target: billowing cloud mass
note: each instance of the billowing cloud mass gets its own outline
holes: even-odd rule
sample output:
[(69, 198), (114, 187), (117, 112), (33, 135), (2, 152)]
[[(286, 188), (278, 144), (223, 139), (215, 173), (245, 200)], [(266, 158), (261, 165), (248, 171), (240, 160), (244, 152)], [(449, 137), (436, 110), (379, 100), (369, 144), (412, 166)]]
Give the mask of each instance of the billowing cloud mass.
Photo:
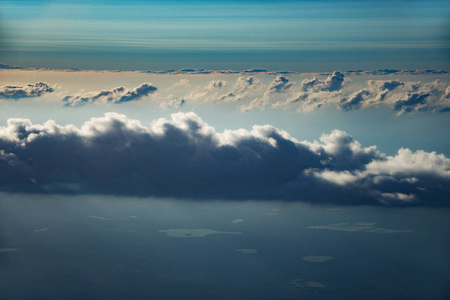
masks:
[(48, 83), (42, 82), (36, 82), (38, 83), (23, 85), (9, 85), (0, 87), (0, 99), (12, 99), (17, 100), (21, 98), (35, 97), (39, 97), (45, 94), (54, 92), (54, 88), (50, 87)]
[(315, 203), (388, 205), (394, 206), (415, 205), (448, 206), (450, 187), (450, 159), (438, 153), (402, 149), (394, 156), (385, 155), (373, 147), (363, 147), (348, 134), (337, 130), (322, 136), (318, 142), (297, 141), (286, 132), (268, 125), (254, 126), (252, 130), (229, 130), (219, 133), (193, 113), (178, 113), (172, 115), (172, 120), (161, 119), (154, 121), (150, 128), (143, 126), (140, 122), (115, 113), (109, 113), (102, 117), (92, 119), (79, 128), (72, 125), (61, 126), (50, 120), (43, 124), (33, 124), (28, 119), (9, 119), (7, 126), (0, 129), (0, 190), (14, 192), (59, 193), (91, 193), (146, 196), (162, 196), (201, 199), (276, 199), (290, 201), (305, 201)]
[(118, 87), (111, 90), (104, 90), (96, 92), (82, 93), (80, 94), (67, 96), (62, 99), (63, 102), (65, 102), (65, 106), (75, 107), (84, 105), (90, 103), (111, 103), (118, 104), (131, 101), (135, 101), (154, 93), (158, 89), (150, 83), (144, 83), (139, 86), (131, 90), (124, 87)]

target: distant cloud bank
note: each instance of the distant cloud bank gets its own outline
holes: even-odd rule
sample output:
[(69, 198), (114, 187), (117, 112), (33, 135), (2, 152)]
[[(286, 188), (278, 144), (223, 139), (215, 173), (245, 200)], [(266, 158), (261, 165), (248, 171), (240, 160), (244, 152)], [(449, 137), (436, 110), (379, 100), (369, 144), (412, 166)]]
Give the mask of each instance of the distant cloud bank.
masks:
[(450, 159), (434, 152), (416, 151), (401, 148), (395, 156), (384, 155), (374, 147), (363, 147), (348, 134), (338, 130), (323, 135), (319, 141), (308, 142), (295, 140), (286, 132), (269, 125), (256, 126), (250, 131), (242, 129), (217, 132), (193, 113), (174, 113), (171, 120), (159, 119), (153, 122), (151, 128), (144, 127), (140, 122), (115, 113), (108, 113), (103, 117), (91, 119), (79, 128), (72, 125), (61, 126), (50, 120), (43, 124), (33, 124), (28, 119), (9, 119), (7, 126), (0, 129), (0, 190), (13, 192), (86, 194), (84, 193), (186, 198), (197, 199), (252, 199), (277, 200), (353, 205), (362, 204), (396, 206), (448, 206), (450, 187)]
[[(62, 69), (46, 68), (32, 67), (12, 66), (4, 63), (0, 63), (0, 70), (50, 70), (70, 72), (96, 71), (103, 72), (133, 72), (155, 74), (198, 74), (202, 75), (209, 74), (230, 74), (253, 75), (296, 75), (309, 74), (307, 73), (283, 70), (281, 71), (271, 71), (264, 69), (255, 68), (246, 70), (219, 70), (197, 69), (160, 70), (84, 70), (77, 68)], [(442, 75), (450, 73), (446, 70), (435, 70), (425, 69), (421, 70), (391, 69), (376, 69), (374, 70), (351, 70), (343, 72), (346, 75)], [(333, 72), (329, 73), (325, 72), (320, 72), (319, 75), (332, 75)]]
[[(77, 87), (80, 92), (68, 93), (61, 89), (57, 94), (48, 83), (41, 82), (18, 85), (9, 85), (0, 87), (0, 99), (36, 98), (49, 93), (53, 94), (45, 99), (54, 103), (58, 100), (66, 107), (79, 107), (89, 104), (121, 104), (133, 101), (138, 101), (152, 95), (148, 104), (163, 109), (177, 109), (183, 106), (195, 107), (204, 104), (227, 105), (243, 112), (266, 110), (287, 110), (301, 112), (308, 112), (333, 107), (344, 112), (387, 107), (398, 115), (417, 112), (450, 112), (450, 88), (448, 84), (447, 71), (421, 70), (410, 71), (388, 70), (335, 72), (329, 73), (301, 73), (282, 71), (276, 72), (259, 69), (243, 71), (210, 71), (190, 69), (176, 70), (155, 72), (151, 71), (127, 71), (134, 73), (171, 74), (175, 76), (151, 75), (154, 79), (164, 86), (160, 89), (150, 83), (144, 82), (132, 89), (122, 86), (96, 91), (85, 91), (84, 87)], [(433, 76), (437, 80), (424, 82), (418, 81), (404, 81), (419, 75), (422, 81), (425, 75)], [(91, 76), (104, 76), (102, 71), (89, 71)], [(177, 79), (165, 87), (164, 82)], [(356, 79), (359, 76), (366, 76), (367, 80)], [(7, 69), (21, 68), (0, 65)], [(63, 88), (73, 88), (69, 82)], [(65, 72), (84, 72), (71, 69)], [(38, 75), (44, 72), (33, 70)], [(197, 79), (194, 75), (201, 75)], [(66, 76), (75, 76), (73, 73)], [(378, 79), (381, 75), (383, 80)]]

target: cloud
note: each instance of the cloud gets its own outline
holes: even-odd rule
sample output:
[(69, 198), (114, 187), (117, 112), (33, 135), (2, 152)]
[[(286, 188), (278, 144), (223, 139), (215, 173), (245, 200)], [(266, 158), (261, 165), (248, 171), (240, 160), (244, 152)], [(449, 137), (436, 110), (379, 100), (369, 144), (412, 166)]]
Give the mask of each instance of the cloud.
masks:
[(343, 86), (349, 82), (349, 80), (344, 78), (344, 74), (340, 72), (335, 71), (324, 80), (321, 80), (315, 77), (311, 79), (304, 79), (301, 84), (301, 89), (294, 92), (291, 95), (285, 102), (277, 102), (271, 107), (278, 108), (283, 108), (288, 109), (292, 104), (298, 107), (297, 111), (312, 111), (321, 108), (330, 104), (334, 104), (339, 105), (339, 101), (344, 101), (341, 95), (341, 90)]
[(327, 287), (323, 284), (319, 282), (309, 281), (305, 281), (301, 279), (295, 279), (289, 283), (291, 283), (293, 285), (300, 288), (325, 288)]
[(249, 90), (255, 90), (257, 86), (260, 82), (260, 80), (253, 76), (246, 77), (248, 78), (242, 77), (238, 77), (238, 78), (231, 91), (222, 95), (218, 96), (216, 100), (218, 102), (234, 102), (239, 101), (250, 95)]
[(99, 216), (92, 215), (88, 217), (91, 218), (105, 221), (106, 220), (110, 220), (110, 218), (108, 218), (100, 216)]
[(43, 232), (49, 230), (49, 228), (44, 227), (46, 228), (42, 228), (34, 230), (32, 231), (36, 232)]
[(207, 95), (209, 99), (209, 101), (213, 101), (217, 96), (217, 91), (227, 86), (227, 82), (222, 80), (211, 80), (207, 85), (201, 88), (197, 87), (197, 88), (189, 92), (186, 96), (186, 98), (194, 100), (201, 100), (206, 98)]
[(143, 126), (140, 122), (115, 113), (108, 113), (103, 117), (91, 119), (79, 128), (72, 125), (61, 126), (50, 120), (43, 124), (34, 124), (28, 119), (9, 119), (6, 127), (0, 128), (0, 190), (14, 192), (86, 194), (103, 194), (170, 197), (197, 199), (251, 199), (297, 201), (306, 201), (315, 203), (384, 205), (399, 206), (422, 205), (449, 206), (448, 193), (450, 189), (450, 159), (439, 153), (401, 149), (395, 156), (388, 156), (377, 150), (375, 146), (364, 147), (345, 132), (337, 130), (322, 136), (318, 142), (298, 141), (286, 132), (269, 125), (254, 126), (252, 130), (229, 130), (219, 133), (193, 113), (174, 113), (171, 120), (161, 119), (155, 120), (150, 128)]
[(394, 110), (398, 111), (401, 113), (410, 112), (414, 110), (420, 111), (421, 110), (426, 110), (427, 108), (427, 104), (426, 106), (427, 99), (430, 95), (429, 93), (419, 92), (415, 92), (413, 93), (407, 94), (404, 99), (399, 100), (394, 103)]
[(209, 82), (208, 88), (210, 89), (217, 88), (221, 89), (223, 87), (227, 85), (227, 82), (222, 80), (213, 80)]
[(37, 83), (18, 86), (11, 85), (5, 86), (0, 87), (0, 99), (12, 99), (17, 100), (21, 98), (39, 97), (45, 94), (54, 92), (54, 88), (50, 87), (48, 83), (42, 82), (37, 82)]
[(328, 261), (332, 259), (334, 259), (334, 257), (330, 256), (305, 256), (302, 258), (304, 261), (320, 263)]
[(350, 75), (443, 75), (448, 74), (448, 71), (444, 70), (409, 70), (387, 69), (377, 69), (375, 70), (366, 70), (347, 71), (346, 73)]
[(82, 94), (72, 95), (67, 96), (62, 99), (63, 102), (65, 102), (65, 106), (72, 107), (76, 107), (91, 103), (100, 103), (104, 104), (109, 103), (119, 104), (131, 101), (136, 101), (157, 91), (156, 87), (150, 83), (144, 83), (139, 86), (131, 90), (124, 87), (118, 87), (111, 90), (104, 90), (96, 92), (90, 92)]
[[(386, 106), (400, 114), (423, 111), (442, 112), (450, 111), (450, 90), (447, 84), (437, 80), (428, 83), (414, 82), (402, 82), (398, 79), (392, 80), (368, 80), (366, 88), (360, 89), (354, 92), (354, 87), (349, 86), (342, 90), (347, 81), (340, 75), (335, 74), (340, 72), (335, 72), (324, 81), (322, 81), (316, 78), (303, 80), (301, 90), (293, 92), (285, 102), (279, 101), (272, 105), (273, 108), (279, 108), (288, 109), (296, 106), (298, 111), (311, 111), (319, 109), (326, 106), (334, 105), (345, 111), (363, 109), (378, 106)], [(260, 105), (261, 108), (265, 108), (268, 104)], [(341, 88), (337, 89), (339, 85)]]
[(228, 234), (239, 235), (243, 233), (239, 232), (235, 232), (219, 231), (208, 229), (167, 229), (165, 230), (161, 230), (158, 232), (166, 233), (166, 235), (170, 237), (181, 238), (201, 238), (209, 235), (216, 234)]
[(15, 252), (20, 250), (17, 248), (0, 248), (0, 253)]
[(171, 89), (181, 87), (185, 87), (190, 85), (189, 80), (187, 79), (181, 79), (179, 80), (172, 85), (169, 89)]
[(285, 77), (281, 76), (277, 76), (270, 84), (267, 91), (269, 93), (283, 93), (287, 91), (292, 87), (292, 83)]
[(260, 97), (256, 98), (249, 103), (240, 106), (240, 110), (243, 112), (246, 112), (254, 110), (264, 110), (268, 105), (270, 100), (267, 94), (266, 94), (262, 97)]
[[(7, 70), (34, 70), (43, 71), (52, 70), (68, 72), (83, 72), (87, 71), (92, 72), (112, 72), (116, 73), (118, 72), (137, 73), (160, 74), (170, 74), (179, 75), (179, 74), (194, 75), (223, 74), (228, 75), (233, 74), (250, 75), (248, 74), (257, 75), (308, 75), (312, 74), (325, 75), (331, 75), (325, 72), (313, 73), (305, 73), (294, 71), (288, 71), (284, 70), (278, 71), (270, 71), (260, 68), (256, 68), (245, 70), (216, 70), (194, 69), (189, 68), (174, 70), (176, 69), (162, 70), (129, 70), (125, 69), (115, 70), (84, 70), (77, 68), (58, 69), (34, 67), (13, 66), (6, 64), (0, 63), (0, 69)], [(414, 70), (384, 69), (377, 69), (373, 70), (351, 70), (344, 72), (347, 75), (445, 75), (449, 73), (447, 70), (434, 70), (430, 69), (420, 70), (421, 69)]]
[(352, 223), (354, 224), (346, 223), (338, 223), (334, 224), (314, 226), (307, 227), (311, 229), (328, 230), (336, 231), (359, 232), (365, 232), (386, 233), (386, 234), (393, 233), (403, 233), (414, 232), (411, 230), (399, 230), (380, 228), (375, 227), (375, 223)]
[(342, 99), (340, 104), (340, 108), (346, 111), (360, 108), (366, 97), (370, 95), (370, 91), (363, 89), (352, 94), (348, 99), (346, 98)]
[(302, 81), (302, 90), (306, 92), (307, 91), (327, 91), (331, 92), (340, 90), (346, 82), (344, 78), (344, 74), (335, 70), (331, 75), (328, 76), (326, 80), (323, 81), (318, 79), (315, 77), (312, 79), (306, 79)]
[(237, 249), (234, 251), (242, 252), (240, 253), (247, 254), (255, 254), (257, 253), (257, 249)]
[(178, 108), (182, 107), (185, 103), (185, 100), (183, 99), (179, 99), (175, 97), (169, 100), (164, 101), (160, 103), (160, 108), (165, 109)]

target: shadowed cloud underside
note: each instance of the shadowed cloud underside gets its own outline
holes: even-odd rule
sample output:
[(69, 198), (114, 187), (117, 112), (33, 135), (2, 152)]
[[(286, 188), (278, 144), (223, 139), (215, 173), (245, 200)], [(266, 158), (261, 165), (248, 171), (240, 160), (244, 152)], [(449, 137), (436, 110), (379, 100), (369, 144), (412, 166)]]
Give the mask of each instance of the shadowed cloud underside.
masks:
[(153, 122), (151, 128), (144, 127), (140, 122), (115, 113), (108, 113), (103, 117), (92, 119), (79, 128), (72, 125), (61, 126), (50, 120), (43, 125), (33, 124), (28, 119), (9, 119), (8, 126), (0, 128), (0, 190), (14, 192), (24, 192), (86, 194), (86, 193), (207, 199), (272, 199), (318, 203), (389, 205), (395, 206), (416, 205), (447, 206), (450, 187), (450, 160), (443, 155), (429, 152), (400, 149), (395, 156), (384, 155), (374, 147), (363, 147), (348, 134), (338, 130), (323, 135), (319, 141), (308, 142), (295, 139), (286, 132), (269, 125), (254, 126), (252, 130), (229, 130), (219, 133), (193, 113), (178, 113), (172, 115), (172, 120), (160, 119)]

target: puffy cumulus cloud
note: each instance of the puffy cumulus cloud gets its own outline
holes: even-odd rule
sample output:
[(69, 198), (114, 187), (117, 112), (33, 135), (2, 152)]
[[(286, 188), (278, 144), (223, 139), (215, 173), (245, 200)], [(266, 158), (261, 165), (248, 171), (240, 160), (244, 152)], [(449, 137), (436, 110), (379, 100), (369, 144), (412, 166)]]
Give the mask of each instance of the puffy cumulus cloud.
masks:
[(179, 80), (172, 85), (169, 89), (171, 89), (176, 88), (189, 86), (190, 84), (188, 79), (181, 79)]
[(248, 78), (242, 77), (238, 77), (231, 91), (227, 93), (221, 95), (217, 97), (216, 102), (234, 102), (239, 101), (245, 98), (250, 95), (249, 91), (257, 89), (257, 87), (260, 83), (260, 80), (253, 76), (246, 77)]
[(234, 87), (235, 91), (236, 90), (244, 91), (249, 89), (254, 88), (260, 83), (260, 80), (257, 78), (253, 76), (250, 76), (246, 78), (244, 77), (238, 77), (237, 81)]
[(301, 91), (299, 92), (294, 92), (288, 97), (286, 101), (282, 102), (278, 101), (271, 107), (278, 108), (288, 109), (292, 107), (297, 107), (297, 111), (313, 111), (319, 109), (328, 105), (337, 104), (342, 100), (341, 92), (337, 91), (333, 92), (324, 91), (314, 92), (305, 92)]
[[(206, 86), (197, 88), (189, 92), (185, 97), (186, 99), (195, 100), (202, 100), (208, 102), (214, 102), (218, 103), (223, 102), (235, 102), (240, 101), (249, 96), (260, 87), (260, 80), (253, 76), (246, 77), (238, 77), (233, 85), (228, 89), (224, 88), (228, 86), (228, 82), (221, 80), (213, 80), (209, 82)], [(225, 90), (225, 91), (221, 92), (219, 91)]]
[(376, 102), (383, 101), (388, 93), (392, 91), (398, 87), (405, 86), (405, 84), (401, 82), (397, 79), (398, 80), (390, 80), (386, 81), (380, 80), (369, 80), (368, 82), (368, 86), (371, 91), (375, 94), (377, 95), (375, 101)]
[(344, 101), (340, 91), (349, 80), (345, 78), (343, 73), (335, 71), (324, 80), (321, 80), (315, 77), (311, 79), (306, 79), (302, 81), (300, 89), (295, 89), (287, 99), (286, 101), (278, 101), (271, 106), (274, 108), (279, 108), (288, 109), (296, 106), (298, 111), (312, 111), (331, 104), (339, 105), (340, 101)]
[(246, 104), (240, 106), (240, 110), (243, 112), (246, 112), (254, 110), (264, 110), (269, 104), (270, 99), (269, 98), (266, 93), (264, 96), (253, 99), (250, 103)]
[(450, 187), (450, 159), (440, 154), (402, 149), (394, 156), (388, 156), (380, 152), (374, 147), (363, 147), (347, 133), (336, 130), (314, 142), (298, 141), (286, 132), (269, 125), (254, 126), (252, 130), (229, 130), (219, 133), (193, 113), (174, 113), (171, 120), (161, 119), (154, 121), (149, 128), (120, 114), (108, 113), (103, 117), (91, 119), (79, 128), (72, 125), (61, 126), (52, 121), (41, 124), (34, 124), (28, 119), (10, 119), (7, 126), (0, 129), (0, 190), (14, 192), (63, 193), (92, 193), (145, 196), (162, 196), (201, 199), (274, 199), (290, 201), (307, 201), (315, 203), (388, 205), (425, 205), (448, 206)]
[(342, 99), (340, 105), (339, 103), (340, 108), (346, 111), (355, 109), (359, 109), (363, 104), (364, 100), (370, 95), (369, 91), (365, 89), (353, 93), (349, 98), (346, 98)]
[(306, 79), (302, 81), (302, 90), (306, 92), (307, 91), (328, 91), (332, 92), (335, 91), (339, 91), (344, 85), (348, 81), (344, 77), (343, 73), (335, 71), (330, 75), (328, 76), (326, 80), (320, 80), (315, 77), (312, 79)]
[(211, 80), (206, 86), (202, 87), (198, 87), (188, 93), (185, 98), (198, 101), (198, 100), (202, 100), (206, 98), (208, 96), (209, 100), (214, 100), (217, 96), (218, 95), (217, 91), (227, 86), (227, 81), (219, 80)]
[(283, 93), (287, 91), (292, 87), (292, 83), (290, 82), (288, 78), (282, 76), (278, 76), (269, 84), (267, 92), (270, 93)]
[(13, 99), (17, 100), (21, 98), (39, 97), (45, 94), (54, 92), (54, 87), (49, 86), (49, 84), (44, 82), (38, 82), (33, 84), (19, 85), (9, 85), (0, 87), (0, 99)]
[(411, 93), (408, 93), (405, 97), (405, 98), (399, 100), (394, 103), (394, 110), (398, 111), (401, 113), (410, 112), (414, 110), (418, 111), (423, 110), (427, 110), (428, 108), (427, 103), (427, 99), (430, 95), (429, 93), (419, 92), (415, 92)]
[(104, 90), (96, 92), (91, 92), (74, 95), (65, 96), (62, 100), (65, 104), (65, 106), (72, 107), (76, 107), (91, 103), (100, 103), (104, 104), (109, 103), (119, 104), (132, 101), (136, 101), (140, 99), (156, 92), (157, 91), (157, 87), (150, 83), (144, 83), (133, 89), (128, 89), (124, 87), (118, 87), (111, 90)]
[(227, 85), (227, 82), (222, 80), (213, 80), (209, 82), (208, 88), (210, 89), (217, 88), (221, 89), (223, 87)]
[(400, 114), (416, 111), (429, 111), (444, 112), (450, 110), (450, 99), (448, 95), (448, 85), (437, 80), (429, 83), (413, 82), (407, 82), (403, 83), (398, 80), (382, 81), (375, 81), (368, 81), (368, 85), (371, 95), (372, 95), (367, 102), (367, 106), (381, 105), (381, 104), (389, 106)]
[(431, 205), (449, 205), (447, 195), (450, 191), (450, 160), (443, 155), (434, 152), (428, 153), (420, 150), (415, 152), (401, 148), (395, 156), (387, 156), (383, 159), (373, 160), (365, 165), (363, 169), (353, 171), (349, 170), (333, 171), (329, 170), (313, 171), (314, 175), (327, 181), (341, 186), (352, 187), (359, 189), (363, 188), (366, 192), (376, 198), (382, 203), (391, 205), (396, 203), (403, 204), (412, 204), (419, 203), (424, 201)]
[[(450, 90), (447, 84), (437, 80), (428, 83), (416, 82), (402, 82), (398, 79), (392, 80), (371, 80), (367, 81), (367, 87), (355, 91), (354, 87), (349, 85), (344, 90), (342, 87), (346, 81), (342, 76), (337, 76), (335, 71), (327, 80), (323, 81), (316, 78), (303, 80), (300, 90), (292, 92), (286, 101), (278, 101), (271, 106), (274, 108), (279, 108), (288, 109), (296, 107), (298, 111), (312, 111), (327, 106), (336, 106), (345, 111), (363, 109), (378, 106), (386, 106), (400, 114), (408, 113), (416, 111), (422, 111), (445, 112), (450, 111)], [(340, 81), (342, 83), (340, 90), (335, 90)], [(328, 88), (333, 85), (335, 88)]]
[[(277, 76), (269, 85), (262, 95), (255, 98), (249, 103), (241, 105), (240, 108), (241, 111), (245, 112), (253, 110), (263, 110), (270, 106), (271, 102), (271, 94), (276, 94), (290, 92), (293, 84), (290, 82), (288, 78), (281, 76)], [(271, 105), (273, 108), (277, 108), (283, 106), (287, 104), (278, 102)]]

